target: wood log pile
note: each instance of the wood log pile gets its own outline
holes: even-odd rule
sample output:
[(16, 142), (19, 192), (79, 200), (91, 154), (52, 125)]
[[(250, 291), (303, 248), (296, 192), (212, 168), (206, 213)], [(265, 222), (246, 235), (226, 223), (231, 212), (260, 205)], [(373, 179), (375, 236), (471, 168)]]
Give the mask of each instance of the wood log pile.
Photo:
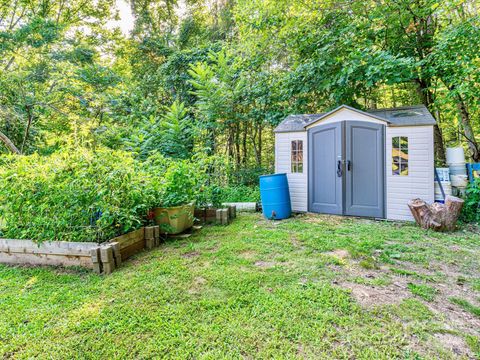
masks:
[(429, 204), (419, 198), (409, 201), (408, 205), (418, 225), (425, 229), (433, 229), (431, 230), (442, 232), (455, 230), (457, 221), (462, 209), (464, 202), (462, 199), (452, 196), (447, 196), (444, 204), (438, 203)]

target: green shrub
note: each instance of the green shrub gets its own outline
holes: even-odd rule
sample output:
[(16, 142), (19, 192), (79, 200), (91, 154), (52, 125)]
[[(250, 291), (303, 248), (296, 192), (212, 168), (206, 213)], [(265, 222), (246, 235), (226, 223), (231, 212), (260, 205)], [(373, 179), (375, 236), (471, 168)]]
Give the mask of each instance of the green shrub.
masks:
[(142, 162), (134, 158), (131, 153), (104, 149), (93, 152), (83, 149), (70, 149), (47, 156), (6, 156), (1, 159), (0, 176), (0, 213), (0, 236), (14, 238), (29, 238), (40, 242), (50, 240), (77, 241), (101, 241), (132, 230), (142, 226), (149, 210), (154, 207), (163, 207), (176, 206), (196, 200), (202, 186), (207, 180), (205, 169), (209, 160), (198, 157), (192, 160), (176, 160), (156, 154)]
[(95, 153), (82, 149), (70, 149), (47, 156), (9, 156), (4, 158), (0, 171), (0, 200), (2, 204), (0, 216), (3, 220), (2, 236), (16, 238), (30, 238), (38, 241), (53, 240), (82, 241), (94, 241), (98, 238), (107, 238), (139, 227), (142, 223), (143, 216), (156, 200), (159, 184), (151, 173), (146, 172), (129, 153), (107, 150), (100, 150)]
[(165, 158), (159, 154), (155, 154), (148, 159), (144, 166), (149, 173), (158, 174), (157, 181), (153, 189), (157, 196), (157, 201), (153, 206), (166, 207), (172, 207), (177, 206), (191, 202), (198, 202), (199, 194), (207, 179), (207, 175), (206, 171), (208, 167), (209, 158), (204, 158), (197, 156), (190, 160), (173, 160), (169, 158)]
[(220, 193), (221, 202), (255, 202), (260, 200), (260, 193), (259, 186), (254, 186), (239, 185), (235, 186), (228, 186), (221, 188)]
[(224, 178), (215, 175), (213, 169), (221, 171), (221, 159), (197, 155), (189, 160), (167, 158), (156, 152), (143, 162), (129, 152), (101, 149), (94, 152), (79, 147), (54, 153), (48, 156), (33, 155), (27, 156), (10, 155), (0, 158), (0, 232), (0, 236), (12, 238), (32, 239), (38, 242), (52, 240), (75, 241), (102, 241), (137, 228), (144, 224), (150, 209), (157, 207), (169, 207), (181, 205), (193, 201), (200, 206), (212, 204), (217, 206), (223, 202), (256, 201), (260, 198), (258, 187), (254, 188), (242, 185), (227, 187), (221, 187)]
[(461, 220), (465, 222), (480, 222), (480, 178), (476, 178), (474, 183), (470, 183), (467, 188), (465, 201), (461, 216)]
[(201, 200), (196, 203), (201, 207), (206, 207), (211, 206), (216, 207), (220, 207), (222, 203), (229, 202), (256, 202), (260, 200), (259, 186), (253, 187), (244, 185), (230, 186), (223, 186), (215, 184), (212, 184), (207, 186), (202, 187), (200, 196)]

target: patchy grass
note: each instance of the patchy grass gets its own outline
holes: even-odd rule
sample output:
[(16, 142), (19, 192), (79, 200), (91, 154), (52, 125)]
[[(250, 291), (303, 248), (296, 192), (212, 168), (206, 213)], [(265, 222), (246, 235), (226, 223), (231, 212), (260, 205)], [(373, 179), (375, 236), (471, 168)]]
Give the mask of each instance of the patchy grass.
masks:
[(479, 317), (480, 317), (480, 307), (473, 305), (468, 301), (467, 300), (455, 297), (453, 297), (449, 300), (453, 303), (458, 305), (464, 309), (465, 310)]
[(425, 281), (431, 282), (435, 282), (435, 276), (430, 275), (420, 274), (415, 271), (410, 270), (406, 269), (402, 269), (393, 267), (390, 267), (390, 271), (395, 274), (413, 278)]
[[(328, 216), (304, 215), (280, 222), (265, 221), (259, 214), (243, 214), (232, 224), (225, 227), (206, 227), (188, 239), (170, 241), (155, 250), (140, 254), (109, 276), (103, 277), (79, 270), (0, 266), (0, 358), (244, 358), (447, 358), (479, 356), (479, 320), (459, 303), (451, 303), (448, 298), (461, 298), (476, 308), (479, 299), (480, 236), (467, 231), (445, 234), (426, 232), (412, 225)], [(433, 287), (440, 289), (429, 302), (424, 296)], [(419, 280), (414, 291), (407, 283)]]
[(433, 301), (433, 300), (435, 296), (438, 292), (439, 291), (430, 286), (422, 284), (408, 283), (408, 287), (412, 294), (413, 294), (420, 297), (426, 301)]
[(480, 292), (480, 278), (479, 278), (472, 280), (472, 288), (476, 291)]

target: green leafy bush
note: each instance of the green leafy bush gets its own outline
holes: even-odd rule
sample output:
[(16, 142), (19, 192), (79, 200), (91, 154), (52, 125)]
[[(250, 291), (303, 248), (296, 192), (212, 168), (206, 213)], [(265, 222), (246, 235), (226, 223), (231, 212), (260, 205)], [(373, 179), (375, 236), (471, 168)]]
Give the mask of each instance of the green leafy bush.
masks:
[(48, 156), (33, 155), (27, 156), (3, 156), (0, 160), (0, 233), (2, 237), (32, 239), (40, 242), (51, 240), (74, 241), (102, 241), (135, 229), (144, 224), (150, 209), (157, 207), (171, 207), (193, 202), (200, 206), (213, 205), (217, 206), (223, 202), (256, 201), (259, 197), (259, 189), (241, 185), (229, 187), (221, 186), (222, 178), (211, 170), (221, 171), (221, 159), (198, 155), (189, 160), (167, 158), (157, 152), (142, 161), (129, 152), (100, 149), (94, 152), (81, 148), (76, 148), (54, 153)]
[(260, 193), (259, 186), (254, 186), (239, 185), (235, 186), (227, 186), (219, 189), (219, 196), (222, 202), (256, 202), (260, 200)]
[(172, 207), (182, 205), (191, 202), (196, 202), (199, 197), (199, 193), (207, 180), (207, 175), (206, 170), (210, 159), (197, 156), (190, 160), (174, 160), (164, 157), (157, 152), (147, 160), (144, 165), (150, 173), (158, 174), (158, 180), (154, 187), (156, 192), (157, 200), (154, 205), (160, 207)]
[(476, 178), (474, 183), (470, 183), (467, 188), (465, 201), (461, 216), (461, 220), (465, 222), (480, 222), (480, 179)]
[(0, 170), (0, 216), (3, 220), (2, 236), (16, 238), (30, 238), (38, 241), (53, 240), (82, 241), (93, 241), (111, 237), (139, 227), (146, 212), (155, 202), (159, 193), (160, 183), (152, 173), (147, 171), (129, 153), (107, 150), (100, 150), (95, 153), (82, 149), (70, 149), (45, 157), (36, 155), (26, 156), (9, 156), (2, 159), (3, 163)]
[(47, 156), (6, 156), (1, 159), (0, 178), (0, 202), (1, 236), (15, 238), (29, 238), (38, 241), (54, 240), (73, 241), (97, 241), (104, 240), (140, 227), (143, 223), (149, 210), (154, 207), (166, 207), (175, 206), (195, 201), (207, 177), (205, 169), (209, 162), (208, 158), (197, 157), (191, 160), (175, 160), (156, 153), (143, 162), (133, 157), (132, 153), (102, 149), (95, 152), (84, 149), (70, 149)]

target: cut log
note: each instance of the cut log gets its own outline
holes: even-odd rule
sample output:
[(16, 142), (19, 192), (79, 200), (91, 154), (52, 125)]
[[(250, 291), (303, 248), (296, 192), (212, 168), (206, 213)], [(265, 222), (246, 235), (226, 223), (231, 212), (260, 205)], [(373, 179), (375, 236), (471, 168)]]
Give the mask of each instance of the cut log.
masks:
[(412, 199), (408, 204), (414, 218), (418, 225), (425, 229), (431, 229), (435, 231), (451, 231), (455, 230), (456, 224), (464, 203), (464, 200), (453, 196), (447, 196), (445, 200), (445, 204), (438, 203), (428, 204), (422, 199)]

